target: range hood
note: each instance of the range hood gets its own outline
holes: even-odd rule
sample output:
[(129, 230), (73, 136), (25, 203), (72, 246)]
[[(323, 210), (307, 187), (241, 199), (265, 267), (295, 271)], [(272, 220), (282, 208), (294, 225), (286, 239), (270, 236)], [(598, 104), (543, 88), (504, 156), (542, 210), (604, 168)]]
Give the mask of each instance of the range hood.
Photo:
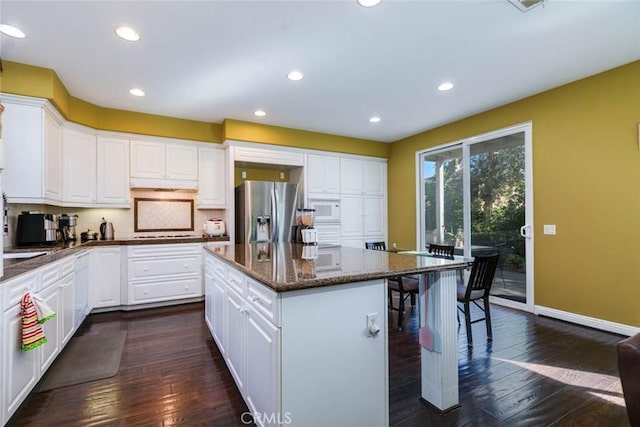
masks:
[(191, 191), (196, 192), (198, 189), (198, 182), (193, 180), (175, 180), (167, 179), (145, 178), (130, 178), (130, 188), (133, 189), (166, 190), (174, 190)]

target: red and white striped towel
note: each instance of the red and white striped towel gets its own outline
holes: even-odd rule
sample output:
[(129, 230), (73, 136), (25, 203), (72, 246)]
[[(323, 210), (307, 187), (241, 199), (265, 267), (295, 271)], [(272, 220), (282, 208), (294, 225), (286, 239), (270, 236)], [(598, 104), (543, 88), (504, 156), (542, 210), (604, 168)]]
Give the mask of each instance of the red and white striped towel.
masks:
[(29, 293), (26, 293), (23, 297), (21, 301), (22, 331), (22, 348), (24, 351), (33, 349), (47, 342), (46, 338), (38, 320), (37, 312)]

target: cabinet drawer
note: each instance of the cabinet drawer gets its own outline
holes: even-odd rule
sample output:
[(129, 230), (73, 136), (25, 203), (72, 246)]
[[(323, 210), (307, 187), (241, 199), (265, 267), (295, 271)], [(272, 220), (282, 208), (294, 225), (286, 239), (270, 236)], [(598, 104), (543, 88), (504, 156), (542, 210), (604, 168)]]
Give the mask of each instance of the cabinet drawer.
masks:
[(128, 276), (129, 280), (136, 280), (154, 278), (164, 278), (174, 275), (196, 275), (200, 276), (200, 255), (195, 256), (175, 257), (168, 258), (164, 257), (133, 259), (129, 259), (128, 267)]
[(261, 314), (268, 320), (276, 326), (280, 328), (280, 300), (277, 292), (251, 279), (247, 279), (247, 298), (251, 307)]
[(38, 291), (38, 272), (33, 272), (19, 277), (1, 284), (0, 289), (2, 297), (2, 312), (8, 309), (19, 305), (24, 294), (28, 292), (34, 292)]
[(75, 258), (72, 256), (69, 257), (64, 259), (59, 265), (60, 277), (63, 277), (75, 271)]
[(202, 250), (202, 245), (197, 243), (196, 244), (189, 243), (185, 244), (171, 244), (149, 245), (133, 245), (128, 247), (128, 258), (137, 257), (175, 256), (186, 255), (200, 255)]
[(145, 283), (137, 283), (132, 286), (133, 294), (129, 303), (142, 303), (194, 297), (198, 297), (202, 296), (202, 284), (200, 278), (184, 278), (168, 281)]
[(46, 289), (57, 281), (60, 277), (60, 263), (57, 262), (43, 267), (39, 269), (41, 280), (41, 288), (42, 290)]
[(227, 278), (224, 278), (225, 283), (239, 295), (243, 297), (246, 295), (246, 279), (244, 275), (238, 271), (232, 268), (228, 268)]

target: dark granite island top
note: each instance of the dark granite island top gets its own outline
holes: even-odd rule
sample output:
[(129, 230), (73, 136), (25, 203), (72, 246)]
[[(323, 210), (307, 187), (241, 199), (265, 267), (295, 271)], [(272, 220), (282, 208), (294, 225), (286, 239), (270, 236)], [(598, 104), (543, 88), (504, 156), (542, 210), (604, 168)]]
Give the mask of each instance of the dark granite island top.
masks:
[(419, 256), (338, 246), (324, 246), (310, 247), (295, 243), (253, 243), (244, 245), (219, 245), (212, 242), (203, 248), (249, 276), (263, 283), (278, 292), (282, 292), (372, 280), (416, 273), (464, 268), (467, 265), (463, 257), (457, 257), (453, 260), (424, 256)]

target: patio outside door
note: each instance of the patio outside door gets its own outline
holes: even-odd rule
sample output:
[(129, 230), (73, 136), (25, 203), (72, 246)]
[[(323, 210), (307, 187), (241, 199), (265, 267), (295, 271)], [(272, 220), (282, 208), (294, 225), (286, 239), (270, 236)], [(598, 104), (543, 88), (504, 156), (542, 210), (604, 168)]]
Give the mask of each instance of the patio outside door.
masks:
[(531, 127), (529, 123), (472, 138), (439, 148), (419, 153), (421, 203), (419, 243), (421, 248), (425, 248), (431, 243), (454, 245), (458, 254), (470, 257), (484, 253), (500, 253), (500, 258), (491, 293), (493, 302), (531, 311), (533, 310), (533, 243), (531, 230), (532, 218), (531, 161)]

